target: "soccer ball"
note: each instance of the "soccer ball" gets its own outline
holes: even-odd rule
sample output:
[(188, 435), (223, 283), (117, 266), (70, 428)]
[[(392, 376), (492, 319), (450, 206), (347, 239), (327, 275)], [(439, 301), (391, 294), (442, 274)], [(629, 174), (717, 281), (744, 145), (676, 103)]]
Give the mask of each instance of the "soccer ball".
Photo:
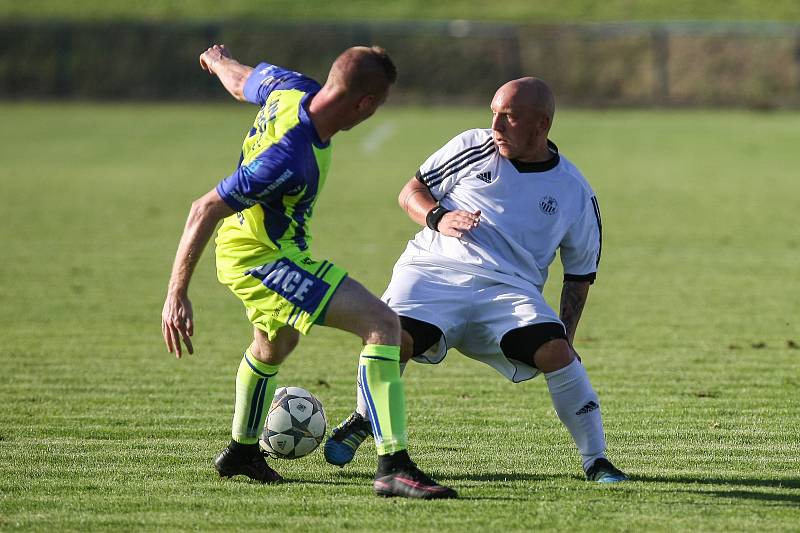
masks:
[(296, 459), (309, 454), (319, 446), (325, 435), (327, 423), (321, 402), (311, 392), (299, 387), (282, 387), (277, 389), (266, 419), (265, 426), (259, 443), (261, 451), (273, 458)]

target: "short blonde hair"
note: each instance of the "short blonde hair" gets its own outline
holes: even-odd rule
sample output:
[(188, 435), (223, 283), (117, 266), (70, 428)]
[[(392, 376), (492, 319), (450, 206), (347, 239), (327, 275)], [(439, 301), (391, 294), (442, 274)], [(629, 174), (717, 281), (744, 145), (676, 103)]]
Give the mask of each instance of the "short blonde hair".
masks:
[(390, 86), (397, 81), (397, 69), (385, 49), (377, 46), (356, 46), (347, 49), (337, 57), (332, 66), (326, 84), (332, 84), (342, 90), (347, 92), (351, 91), (370, 94), (379, 94), (387, 91)]

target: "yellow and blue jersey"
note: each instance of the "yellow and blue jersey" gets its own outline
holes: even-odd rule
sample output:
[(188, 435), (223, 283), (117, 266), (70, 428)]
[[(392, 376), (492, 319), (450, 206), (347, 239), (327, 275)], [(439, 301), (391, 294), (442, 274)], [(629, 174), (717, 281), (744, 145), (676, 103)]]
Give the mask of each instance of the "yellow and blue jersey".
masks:
[(218, 259), (228, 267), (248, 266), (264, 263), (278, 256), (295, 257), (308, 255), (311, 239), (309, 224), (314, 205), (327, 176), (331, 154), (330, 143), (321, 141), (307, 111), (307, 103), (321, 88), (317, 82), (299, 73), (261, 62), (246, 81), (244, 93), (247, 100), (262, 107), (244, 141), (239, 165), (236, 171), (217, 185), (216, 190), (224, 201), (237, 212), (224, 220), (216, 238)]

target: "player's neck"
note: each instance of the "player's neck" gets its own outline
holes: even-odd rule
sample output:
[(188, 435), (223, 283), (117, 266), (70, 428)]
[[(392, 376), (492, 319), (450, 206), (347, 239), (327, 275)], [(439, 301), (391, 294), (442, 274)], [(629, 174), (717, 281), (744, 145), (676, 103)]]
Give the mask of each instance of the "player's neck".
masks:
[(544, 139), (541, 143), (537, 143), (531, 150), (514, 158), (517, 161), (528, 163), (544, 162), (550, 160), (554, 155), (548, 146), (547, 139)]
[(331, 107), (325, 105), (325, 96), (318, 92), (309, 102), (307, 111), (310, 119), (315, 128), (320, 139), (323, 143), (328, 141), (338, 130), (334, 128), (331, 120), (330, 113), (325, 111)]

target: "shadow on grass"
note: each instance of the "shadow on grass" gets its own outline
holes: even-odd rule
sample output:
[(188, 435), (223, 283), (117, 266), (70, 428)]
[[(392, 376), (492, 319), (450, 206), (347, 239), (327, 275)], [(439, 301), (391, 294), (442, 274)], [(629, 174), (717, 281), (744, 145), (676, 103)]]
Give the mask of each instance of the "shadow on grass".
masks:
[(474, 496), (464, 495), (463, 491), (459, 491), (458, 500), (481, 501), (530, 501), (530, 495), (516, 496)]
[(487, 473), (465, 474), (455, 474), (444, 476), (440, 476), (444, 479), (450, 480), (492, 482), (501, 482), (506, 481), (510, 482), (517, 481), (552, 481), (560, 478), (565, 480), (570, 476), (560, 475), (549, 475), (531, 474), (515, 472), (516, 473), (499, 472), (493, 473), (485, 472)]
[[(345, 480), (323, 480), (293, 479), (286, 479), (280, 484), (327, 486), (335, 486), (342, 487), (347, 486), (372, 488), (372, 476), (360, 475), (354, 475)], [(471, 495), (460, 488), (454, 485), (459, 494), (457, 501), (471, 500), (478, 501), (527, 501), (531, 498), (528, 494), (520, 495), (494, 495), (490, 496), (486, 495)], [(500, 474), (494, 476), (485, 475), (471, 476), (448, 476), (446, 480), (448, 485), (451, 479), (456, 480), (498, 481), (507, 480), (511, 480), (511, 476)], [(548, 479), (544, 476), (516, 476), (516, 480), (525, 479)]]
[(714, 485), (731, 485), (772, 488), (777, 488), (800, 489), (800, 478), (772, 479), (746, 478), (720, 478), (696, 476), (647, 476), (631, 475), (632, 481), (638, 481), (658, 483), (691, 483)]
[[(728, 490), (699, 489), (693, 490), (679, 489), (680, 492), (709, 495), (721, 498), (742, 499), (779, 502), (786, 502), (795, 505), (800, 504), (800, 492), (795, 491), (800, 488), (800, 478), (772, 479), (746, 478), (742, 479), (728, 478), (714, 478), (683, 476), (677, 477), (647, 476), (631, 476), (632, 481), (639, 481), (655, 483), (679, 483), (705, 485), (719, 485), (735, 487)], [(789, 489), (793, 493), (777, 493), (760, 491), (755, 488)], [(741, 487), (755, 487), (754, 490), (746, 490)]]
[(331, 479), (319, 480), (305, 479), (301, 478), (291, 479), (284, 478), (282, 484), (297, 485), (319, 485), (342, 486), (372, 486), (372, 476), (363, 480), (350, 479), (346, 480)]
[[(520, 473), (487, 473), (443, 475), (435, 475), (434, 478), (445, 484), (461, 481), (492, 482), (551, 481), (558, 479), (569, 479), (570, 476), (543, 475)], [(295, 479), (285, 479), (283, 483), (293, 483), (319, 485), (347, 485), (358, 486), (366, 484), (371, 485), (373, 480), (373, 475), (361, 472), (353, 472), (341, 471), (332, 479), (312, 480), (299, 478)], [(492, 496), (494, 497), (468, 497), (463, 499), (510, 500), (515, 500), (520, 498)]]
[(731, 490), (729, 491), (721, 490), (713, 490), (709, 491), (684, 491), (689, 492), (708, 494), (722, 498), (727, 498), (746, 499), (763, 501), (786, 502), (796, 505), (800, 504), (800, 494), (783, 494), (769, 493), (757, 491)]
[[(288, 484), (293, 485), (335, 486), (341, 487), (348, 486), (367, 488), (372, 489), (371, 479), (373, 478), (369, 477), (369, 482), (351, 480), (347, 481), (331, 480), (286, 479), (280, 485)], [(460, 492), (458, 497), (455, 501), (471, 500), (478, 501), (529, 501), (530, 497), (528, 494), (516, 496), (512, 495), (506, 496), (501, 496), (497, 495), (491, 496), (481, 496), (465, 494), (464, 490), (458, 487), (454, 487)]]

